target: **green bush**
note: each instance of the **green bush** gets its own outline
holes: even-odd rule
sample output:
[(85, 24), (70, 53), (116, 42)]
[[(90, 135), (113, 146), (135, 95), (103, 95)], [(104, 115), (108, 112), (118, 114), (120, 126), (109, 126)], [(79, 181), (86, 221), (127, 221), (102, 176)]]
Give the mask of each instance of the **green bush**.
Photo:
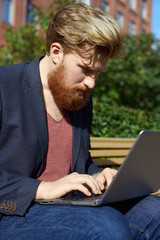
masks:
[(145, 33), (139, 36), (126, 36), (125, 39), (126, 50), (122, 56), (109, 60), (107, 66), (106, 71), (101, 74), (96, 84), (96, 88), (94, 90), (94, 95), (101, 99), (101, 96), (110, 98), (112, 102), (131, 107), (136, 109), (140, 109), (158, 112), (160, 113), (160, 41), (156, 40), (152, 35)]
[[(125, 55), (109, 60), (106, 70), (100, 76), (96, 83), (96, 87), (93, 92), (94, 98), (94, 107), (93, 128), (92, 135), (94, 136), (107, 137), (136, 137), (139, 132), (143, 129), (147, 129), (160, 130), (160, 114), (155, 114), (160, 112), (160, 41), (155, 39), (153, 35), (144, 33), (139, 36), (125, 36)], [(44, 44), (45, 34), (51, 17), (54, 13), (54, 9), (58, 9), (75, 1), (71, 0), (52, 0), (52, 6), (48, 9), (33, 9), (31, 22), (17, 30), (10, 28), (9, 27), (5, 37), (7, 44), (8, 45), (0, 49), (0, 64), (13, 64), (33, 60), (40, 56), (45, 54), (45, 48)]]
[(113, 105), (109, 102), (102, 102), (104, 101), (99, 102), (95, 97), (93, 100), (93, 113), (92, 136), (101, 137), (116, 137), (135, 138), (141, 130), (160, 130), (160, 114), (147, 111), (138, 110), (121, 106)]
[(23, 62), (27, 62), (32, 61), (41, 56), (45, 55), (46, 51), (45, 50), (45, 37), (49, 22), (57, 10), (55, 9), (61, 9), (61, 8), (74, 2), (73, 0), (52, 0), (50, 6), (48, 7), (42, 8), (38, 8), (34, 7), (31, 11), (30, 14), (32, 16), (30, 20), (26, 25), (22, 25), (19, 29), (13, 29), (12, 27), (8, 27), (7, 31), (5, 35), (5, 39), (8, 45), (0, 48), (0, 63), (1, 65), (8, 64), (15, 64)]

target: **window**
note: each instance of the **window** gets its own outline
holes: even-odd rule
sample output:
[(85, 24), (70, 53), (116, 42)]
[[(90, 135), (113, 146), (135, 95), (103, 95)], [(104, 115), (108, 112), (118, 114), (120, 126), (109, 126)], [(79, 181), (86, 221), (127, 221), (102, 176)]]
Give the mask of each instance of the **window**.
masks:
[(27, 22), (33, 22), (37, 20), (38, 20), (38, 12), (36, 8), (33, 8), (35, 7), (31, 4), (28, 4), (27, 17)]
[(1, 19), (2, 21), (7, 23), (8, 24), (12, 24), (13, 18), (13, 5), (12, 0), (2, 0), (2, 4), (1, 15)]
[(142, 13), (142, 18), (145, 19), (147, 18), (147, 14), (146, 1), (144, 0), (142, 0), (141, 4), (142, 10), (141, 15)]
[(123, 26), (123, 15), (119, 12), (118, 11), (116, 15), (117, 21), (122, 28)]
[(129, 33), (130, 35), (134, 35), (135, 33), (135, 24), (132, 20), (129, 24)]
[(33, 16), (33, 11), (32, 13), (33, 9), (33, 5), (31, 4), (29, 4), (28, 7), (28, 13), (27, 18), (27, 22), (29, 22), (33, 21), (34, 17)]
[(102, 1), (101, 6), (102, 10), (106, 11), (104, 12), (109, 12), (109, 6), (107, 2), (106, 1)]
[(135, 11), (136, 9), (136, 0), (129, 0), (130, 8)]
[(90, 0), (82, 0), (81, 2), (86, 4), (89, 5), (90, 5)]

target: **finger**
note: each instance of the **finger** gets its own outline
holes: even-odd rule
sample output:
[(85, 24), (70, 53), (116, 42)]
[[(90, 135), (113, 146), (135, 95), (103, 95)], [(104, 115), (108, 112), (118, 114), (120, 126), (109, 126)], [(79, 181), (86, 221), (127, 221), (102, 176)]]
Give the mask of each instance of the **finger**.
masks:
[(105, 174), (106, 178), (106, 188), (108, 188), (112, 181), (114, 177), (114, 170), (113, 172), (110, 168), (110, 170), (108, 170), (106, 176)]
[(87, 177), (85, 179), (85, 184), (87, 184), (87, 186), (91, 189), (94, 194), (101, 194), (101, 192), (100, 187), (98, 183), (92, 176), (86, 175)]
[(108, 188), (108, 187), (111, 183), (113, 179), (117, 172), (117, 170), (109, 168), (105, 168), (97, 177), (96, 180), (98, 181), (101, 188), (101, 190), (103, 186), (103, 190), (107, 188)]
[(75, 181), (77, 181), (83, 184), (84, 185), (85, 185), (91, 189), (94, 194), (101, 194), (101, 191), (98, 183), (97, 182), (92, 176), (84, 174), (79, 174), (81, 175), (77, 176)]
[(79, 191), (86, 195), (87, 196), (91, 196), (91, 193), (87, 187), (82, 184), (78, 183), (77, 183), (73, 186), (72, 187), (72, 191)]
[(105, 188), (106, 179), (104, 175), (100, 173), (95, 179), (97, 182), (101, 191), (103, 191)]
[[(72, 188), (76, 187), (73, 185), (76, 184), (74, 185), (78, 184), (81, 184), (85, 186), (85, 187), (88, 188), (88, 192), (90, 187), (90, 189), (91, 189), (94, 194), (101, 194), (101, 191), (98, 183), (95, 179), (94, 180), (92, 176), (85, 174), (83, 174), (73, 173), (65, 177), (66, 178), (66, 182), (68, 187), (67, 188), (67, 192), (69, 187), (70, 190), (70, 183), (72, 186)], [(74, 189), (72, 189), (72, 190), (76, 190)]]
[(114, 176), (117, 174), (118, 170), (114, 169), (112, 169), (112, 172)]

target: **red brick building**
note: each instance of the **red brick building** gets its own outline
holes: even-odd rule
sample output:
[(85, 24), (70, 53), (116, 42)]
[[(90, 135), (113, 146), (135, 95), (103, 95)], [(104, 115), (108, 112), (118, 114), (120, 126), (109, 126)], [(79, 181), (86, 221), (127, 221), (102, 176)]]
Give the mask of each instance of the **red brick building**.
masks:
[(125, 33), (133, 34), (138, 35), (142, 32), (144, 31), (148, 33), (152, 32), (151, 31), (152, 7), (152, 0), (79, 0), (79, 2), (84, 2), (88, 4), (96, 6), (103, 9), (105, 11), (109, 12), (119, 23), (123, 29)]
[[(149, 33), (151, 32), (152, 4), (152, 0), (79, 0), (76, 2), (83, 2), (93, 6), (99, 7), (108, 12), (117, 20), (124, 30), (125, 33), (134, 34), (138, 35), (143, 31)], [(41, 6), (45, 7), (50, 5), (54, 1), (52, 0), (0, 0), (0, 46), (6, 45), (5, 44), (4, 36), (7, 26), (10, 25), (15, 28), (19, 28), (21, 25), (25, 25), (29, 19), (29, 11), (32, 5)]]

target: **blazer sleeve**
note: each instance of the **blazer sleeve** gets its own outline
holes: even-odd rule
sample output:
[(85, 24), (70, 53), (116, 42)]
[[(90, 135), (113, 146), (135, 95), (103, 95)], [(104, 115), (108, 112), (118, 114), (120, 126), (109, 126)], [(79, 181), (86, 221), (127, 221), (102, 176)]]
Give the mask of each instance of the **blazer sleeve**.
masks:
[[(14, 174), (5, 170), (4, 171), (2, 166), (0, 172), (0, 214), (11, 215), (18, 215), (23, 216), (26, 212), (33, 199), (39, 184), (40, 184), (40, 181), (35, 179), (16, 174)], [(0, 150), (0, 160), (1, 162), (5, 162)], [(0, 135), (1, 133), (1, 121), (2, 123), (1, 110), (0, 112)]]
[(23, 176), (10, 173), (6, 171), (0, 170), (0, 212), (1, 214), (10, 215), (18, 215), (23, 216), (26, 212), (30, 205), (33, 199), (37, 189), (40, 182), (38, 180)]
[[(17, 215), (22, 216), (25, 214), (33, 199), (39, 184), (40, 184), (40, 181), (36, 180), (36, 179), (25, 176), (19, 173), (15, 173), (11, 172), (8, 170), (11, 165), (15, 167), (14, 168), (15, 170), (18, 166), (13, 162), (6, 162), (4, 151), (2, 151), (5, 147), (6, 151), (7, 151), (4, 138), (2, 136), (4, 132), (8, 132), (9, 131), (5, 128), (7, 127), (2, 127), (3, 123), (2, 119), (3, 121), (2, 111), (4, 107), (2, 99), (2, 95), (0, 93), (0, 217), (1, 219), (1, 214), (8, 215)], [(10, 155), (11, 157), (12, 151), (12, 147), (14, 150), (13, 142), (10, 142), (10, 152), (8, 149), (8, 160)], [(8, 136), (7, 133), (5, 138), (9, 137)], [(25, 164), (23, 161), (22, 165)]]

